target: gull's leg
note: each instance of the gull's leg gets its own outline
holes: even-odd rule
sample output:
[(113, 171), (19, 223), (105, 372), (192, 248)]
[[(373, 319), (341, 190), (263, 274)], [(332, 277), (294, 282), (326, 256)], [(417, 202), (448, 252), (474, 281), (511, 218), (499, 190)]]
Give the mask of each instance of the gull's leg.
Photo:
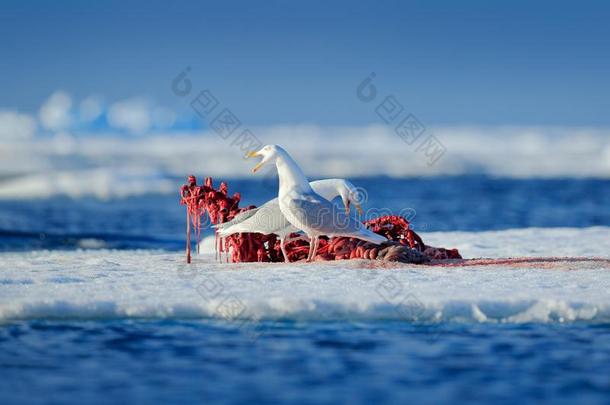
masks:
[(315, 257), (316, 253), (319, 243), (319, 236), (315, 236), (311, 238), (310, 245), (310, 250), (307, 262), (312, 262)]
[(306, 261), (306, 262), (310, 262), (310, 261), (314, 247), (314, 238), (310, 238), (310, 243), (308, 255)]
[(284, 261), (288, 263), (290, 262), (285, 246), (285, 237), (281, 237), (280, 240), (280, 245), (282, 253), (284, 257)]
[(319, 245), (319, 236), (316, 236), (315, 238), (315, 242), (314, 251), (312, 255), (312, 261), (314, 261), (316, 256)]

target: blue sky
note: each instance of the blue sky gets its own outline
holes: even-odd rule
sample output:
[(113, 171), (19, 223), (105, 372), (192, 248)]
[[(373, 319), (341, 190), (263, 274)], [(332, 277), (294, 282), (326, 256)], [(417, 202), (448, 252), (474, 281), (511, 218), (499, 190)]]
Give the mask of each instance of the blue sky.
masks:
[(186, 66), (191, 66), (194, 88), (208, 88), (248, 126), (290, 123), (329, 125), (363, 125), (380, 122), (370, 106), (355, 98), (356, 85), (373, 70), (377, 75), (376, 84), (382, 94), (392, 94), (411, 112), (428, 125), (521, 125), (610, 126), (610, 6), (603, 2), (523, 1), (500, 2), (480, 1), (367, 1), (363, 2), (285, 1), (264, 2), (146, 1), (3, 1), (0, 16), (0, 107), (34, 113), (51, 93), (61, 88), (78, 100), (95, 93), (109, 102), (142, 95), (170, 108), (185, 108), (185, 102), (170, 92), (171, 79)]

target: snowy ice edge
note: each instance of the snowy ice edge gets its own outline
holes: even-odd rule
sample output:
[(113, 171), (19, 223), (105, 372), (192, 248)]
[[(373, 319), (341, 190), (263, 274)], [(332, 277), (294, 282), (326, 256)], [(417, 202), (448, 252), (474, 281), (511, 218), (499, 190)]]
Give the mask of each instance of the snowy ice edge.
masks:
[(386, 303), (379, 303), (368, 306), (346, 305), (339, 303), (316, 301), (301, 302), (287, 300), (277, 307), (270, 303), (263, 304), (243, 301), (244, 305), (249, 309), (247, 313), (235, 317), (229, 316), (221, 309), (222, 301), (211, 302), (208, 306), (179, 304), (174, 306), (127, 306), (106, 301), (94, 302), (44, 301), (19, 304), (0, 304), (0, 323), (24, 320), (108, 320), (127, 319), (158, 320), (179, 320), (183, 319), (220, 320), (239, 323), (252, 320), (261, 321), (399, 321), (414, 323), (543, 323), (567, 323), (578, 322), (600, 324), (610, 323), (610, 305), (602, 305), (552, 300), (540, 300), (471, 302), (467, 301), (450, 301), (442, 303), (425, 303), (397, 305)]
[(531, 264), (442, 267), (397, 264), (389, 267), (372, 267), (365, 261), (320, 262), (312, 264), (217, 263), (210, 254), (196, 256), (192, 266), (185, 265), (182, 252), (89, 250), (65, 251), (41, 251), (0, 254), (0, 321), (43, 319), (83, 320), (94, 319), (222, 319), (237, 323), (254, 320), (329, 321), (378, 321), (389, 320), (422, 323), (467, 322), (496, 323), (572, 323), (610, 323), (610, 271), (608, 227), (589, 228), (537, 228), (487, 232), (437, 232), (425, 234), (424, 240), (445, 245), (457, 246), (466, 257), (539, 257), (543, 256), (600, 257), (605, 259), (577, 262), (561, 261), (550, 266)]

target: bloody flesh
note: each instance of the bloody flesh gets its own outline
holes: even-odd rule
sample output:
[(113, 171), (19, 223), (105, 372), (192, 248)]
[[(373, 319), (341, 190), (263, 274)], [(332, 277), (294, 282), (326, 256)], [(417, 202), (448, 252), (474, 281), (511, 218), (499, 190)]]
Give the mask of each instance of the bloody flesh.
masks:
[[(410, 224), (404, 217), (388, 215), (363, 222), (368, 229), (387, 238), (389, 242), (378, 245), (353, 238), (341, 237), (321, 237), (315, 260), (329, 260), (362, 259), (421, 263), (431, 260), (462, 259), (457, 249), (438, 248), (426, 245), (420, 236), (410, 228)], [(195, 176), (189, 176), (187, 183), (180, 188), (181, 204), (187, 207), (187, 263), (191, 262), (191, 227), (194, 232), (196, 240), (200, 241), (203, 218), (206, 214), (212, 224), (224, 223), (234, 218), (237, 214), (256, 207), (251, 205), (245, 208), (238, 207), (242, 196), (238, 193), (229, 196), (227, 183), (222, 182), (216, 190), (210, 177), (206, 178), (203, 184), (198, 185)], [(224, 254), (233, 262), (280, 262), (284, 260), (281, 251), (279, 238), (275, 235), (264, 235), (256, 233), (238, 233), (216, 242), (220, 255)], [(309, 250), (309, 244), (306, 240), (295, 238), (299, 235), (294, 234), (295, 239), (286, 243), (289, 261), (297, 261), (306, 258)]]

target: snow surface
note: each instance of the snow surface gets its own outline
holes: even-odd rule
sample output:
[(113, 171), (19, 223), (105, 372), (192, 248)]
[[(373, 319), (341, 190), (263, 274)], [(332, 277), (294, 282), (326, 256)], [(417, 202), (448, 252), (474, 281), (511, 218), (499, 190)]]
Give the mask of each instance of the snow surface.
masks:
[(351, 261), (281, 264), (244, 263), (235, 264), (217, 263), (209, 252), (195, 257), (193, 265), (185, 265), (183, 253), (144, 250), (136, 251), (84, 250), (74, 251), (38, 251), (27, 253), (4, 253), (0, 255), (0, 320), (28, 319), (223, 318), (249, 325), (259, 319), (316, 320), (382, 320), (391, 319), (422, 322), (610, 322), (610, 228), (597, 227), (582, 229), (524, 229), (493, 232), (441, 232), (422, 235), (428, 243), (459, 248), (465, 257), (554, 256), (586, 256), (590, 259), (572, 259), (493, 262), (475, 261), (449, 267), (396, 264), (384, 265), (369, 261)]

